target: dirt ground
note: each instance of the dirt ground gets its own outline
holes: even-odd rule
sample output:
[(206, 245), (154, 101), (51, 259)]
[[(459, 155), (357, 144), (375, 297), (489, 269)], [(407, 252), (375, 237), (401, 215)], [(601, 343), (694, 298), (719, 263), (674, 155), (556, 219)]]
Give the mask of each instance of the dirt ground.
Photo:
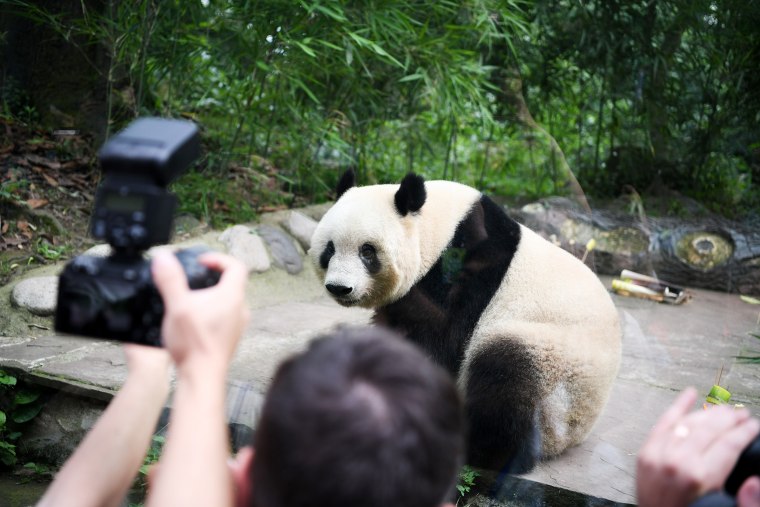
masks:
[(80, 251), (95, 243), (88, 235), (90, 212), (99, 175), (91, 139), (74, 131), (61, 131), (49, 132), (32, 129), (22, 124), (0, 118), (0, 286), (5, 284), (28, 269), (66, 258), (71, 252)]

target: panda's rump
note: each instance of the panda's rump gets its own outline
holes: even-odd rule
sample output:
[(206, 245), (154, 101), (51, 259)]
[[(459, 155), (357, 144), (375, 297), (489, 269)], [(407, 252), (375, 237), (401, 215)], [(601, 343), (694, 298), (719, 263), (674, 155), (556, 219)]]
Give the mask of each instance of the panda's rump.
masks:
[(519, 362), (503, 368), (503, 380), (507, 385), (517, 379), (517, 386), (525, 384), (525, 378), (531, 378), (536, 387), (530, 391), (536, 422), (540, 427), (542, 456), (552, 456), (582, 441), (590, 430), (606, 402), (620, 363), (620, 330), (617, 312), (605, 288), (592, 272), (571, 255), (523, 228), (520, 243), (502, 283), (478, 322), (465, 354), (459, 386), (467, 393), (473, 388), (467, 385), (471, 370), (484, 355), (497, 355), (491, 359), (508, 363)]

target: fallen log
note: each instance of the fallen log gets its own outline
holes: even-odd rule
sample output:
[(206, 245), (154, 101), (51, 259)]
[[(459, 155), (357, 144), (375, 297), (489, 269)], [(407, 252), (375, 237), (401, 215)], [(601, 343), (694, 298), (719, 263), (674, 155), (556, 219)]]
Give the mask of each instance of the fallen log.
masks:
[(586, 263), (598, 273), (616, 276), (624, 269), (650, 275), (676, 284), (750, 295), (760, 295), (760, 218), (741, 223), (713, 216), (696, 220), (668, 217), (643, 217), (603, 210), (585, 211), (569, 200), (560, 198), (548, 198), (509, 212), (515, 219), (580, 258), (586, 253), (586, 244), (593, 238), (596, 243), (594, 250), (586, 259)]

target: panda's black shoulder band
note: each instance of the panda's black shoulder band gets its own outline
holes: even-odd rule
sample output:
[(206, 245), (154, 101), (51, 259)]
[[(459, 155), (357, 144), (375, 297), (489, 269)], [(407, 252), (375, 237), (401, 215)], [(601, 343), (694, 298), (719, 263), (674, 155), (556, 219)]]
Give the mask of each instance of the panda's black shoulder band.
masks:
[(337, 185), (336, 190), (336, 200), (340, 198), (347, 190), (353, 187), (356, 183), (356, 179), (354, 171), (351, 169), (347, 169), (341, 177)]
[(424, 178), (413, 173), (409, 173), (404, 178), (401, 183), (399, 188), (394, 197), (395, 206), (400, 215), (404, 216), (410, 212), (416, 212), (424, 205), (426, 198), (426, 192), (424, 182)]

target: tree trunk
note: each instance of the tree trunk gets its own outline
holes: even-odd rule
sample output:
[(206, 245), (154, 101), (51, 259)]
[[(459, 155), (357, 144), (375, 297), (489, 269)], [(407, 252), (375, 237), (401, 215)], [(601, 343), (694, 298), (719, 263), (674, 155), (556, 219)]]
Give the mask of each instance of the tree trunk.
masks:
[[(16, 94), (33, 107), (42, 123), (51, 128), (62, 128), (75, 129), (94, 134), (97, 140), (102, 138), (106, 129), (108, 55), (103, 46), (73, 35), (68, 42), (48, 25), (38, 24), (22, 15), (20, 8), (13, 12), (7, 9), (0, 16), (0, 32), (6, 32), (6, 44), (0, 47), (0, 68), (4, 68), (0, 81), (4, 96)], [(62, 23), (68, 23), (77, 18), (81, 18), (83, 5), (90, 15), (103, 15), (106, 3), (102, 0), (42, 0), (33, 3), (39, 8), (61, 17)]]

